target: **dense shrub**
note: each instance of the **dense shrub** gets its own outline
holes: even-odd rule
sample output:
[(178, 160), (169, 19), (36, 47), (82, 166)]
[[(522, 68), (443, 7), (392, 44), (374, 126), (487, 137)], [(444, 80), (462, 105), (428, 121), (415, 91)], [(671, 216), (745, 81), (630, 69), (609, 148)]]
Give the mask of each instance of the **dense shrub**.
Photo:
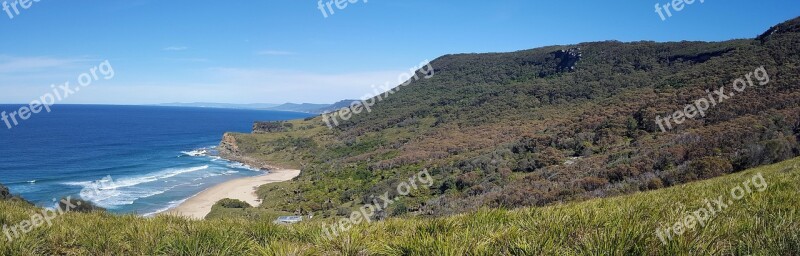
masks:
[(241, 209), (252, 208), (252, 206), (248, 203), (240, 200), (234, 199), (226, 198), (217, 202), (215, 205), (221, 207), (226, 208)]
[(283, 132), (289, 130), (286, 128), (292, 128), (291, 124), (286, 125), (288, 124), (281, 122), (276, 121), (274, 122), (255, 122), (252, 129), (254, 133), (268, 133)]
[(8, 188), (0, 184), (0, 200), (7, 200), (12, 198), (12, 196)]
[(63, 198), (59, 201), (58, 206), (62, 211), (84, 212), (105, 211), (107, 210), (101, 207), (100, 207), (89, 201), (69, 197), (67, 198)]
[(608, 184), (608, 180), (600, 178), (594, 177), (587, 177), (577, 181), (580, 187), (587, 191), (593, 191), (597, 189), (601, 188)]

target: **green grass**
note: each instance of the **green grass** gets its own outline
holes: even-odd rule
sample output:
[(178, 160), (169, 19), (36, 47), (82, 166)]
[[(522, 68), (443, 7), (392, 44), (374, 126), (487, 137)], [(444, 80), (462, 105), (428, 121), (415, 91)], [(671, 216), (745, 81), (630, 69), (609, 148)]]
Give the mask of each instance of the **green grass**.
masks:
[[(0, 255), (540, 255), (754, 255), (793, 255), (800, 251), (800, 197), (800, 158), (708, 180), (660, 190), (617, 197), (543, 207), (513, 210), (483, 209), (470, 213), (437, 219), (416, 218), (396, 219), (359, 225), (332, 240), (326, 240), (322, 235), (320, 219), (290, 226), (272, 224), (273, 216), (264, 215), (258, 220), (249, 220), (231, 215), (203, 221), (195, 221), (174, 217), (143, 218), (134, 216), (119, 216), (103, 213), (69, 213), (56, 219), (53, 226), (39, 228), (10, 243), (0, 238)], [(656, 228), (673, 223), (704, 204), (703, 199), (727, 195), (730, 190), (758, 173), (762, 173), (768, 185), (767, 189), (744, 197), (716, 216), (705, 227), (685, 233), (663, 246), (655, 233)], [(29, 217), (37, 209), (18, 202), (0, 202), (0, 225), (14, 225)]]

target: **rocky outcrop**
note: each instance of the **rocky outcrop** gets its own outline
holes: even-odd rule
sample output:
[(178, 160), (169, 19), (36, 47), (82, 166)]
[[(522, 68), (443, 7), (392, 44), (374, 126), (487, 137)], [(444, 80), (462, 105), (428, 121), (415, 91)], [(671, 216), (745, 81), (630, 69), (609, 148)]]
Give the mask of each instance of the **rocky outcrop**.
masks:
[(9, 189), (1, 184), (0, 185), (0, 200), (7, 200), (13, 198), (13, 197), (10, 192)]
[(225, 159), (232, 161), (243, 163), (249, 166), (263, 170), (271, 170), (284, 169), (277, 166), (267, 163), (264, 161), (248, 156), (246, 154), (239, 144), (234, 133), (225, 133), (217, 149), (219, 156)]
[(8, 200), (9, 201), (17, 201), (26, 203), (30, 205), (34, 205), (34, 204), (17, 195), (13, 195), (8, 187), (4, 186), (5, 185), (0, 184), (0, 201), (4, 201)]
[(220, 144), (217, 148), (220, 155), (221, 157), (223, 154), (228, 155), (236, 155), (240, 154), (240, 150), (237, 142), (235, 136), (231, 133), (225, 133)]
[(560, 50), (553, 52), (555, 58), (560, 60), (558, 67), (558, 72), (570, 72), (576, 70), (576, 64), (581, 60), (582, 56), (581, 48), (572, 48), (567, 50)]

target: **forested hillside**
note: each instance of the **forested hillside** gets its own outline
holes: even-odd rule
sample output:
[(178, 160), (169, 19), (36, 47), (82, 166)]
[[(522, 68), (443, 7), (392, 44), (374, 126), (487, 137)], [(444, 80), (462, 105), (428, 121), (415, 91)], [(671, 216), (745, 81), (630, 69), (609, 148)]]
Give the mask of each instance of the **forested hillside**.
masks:
[[(262, 207), (272, 210), (310, 212), (327, 217), (347, 214), (376, 195), (389, 191), (395, 195), (397, 184), (420, 170), (428, 169), (435, 179), (433, 187), (416, 189), (410, 196), (401, 198), (381, 213), (381, 217), (405, 215), (447, 215), (487, 207), (515, 208), (618, 195), (673, 186), (692, 181), (706, 179), (788, 159), (800, 154), (800, 19), (794, 19), (770, 29), (756, 38), (716, 42), (597, 42), (547, 47), (509, 53), (447, 55), (430, 62), (434, 70), (432, 78), (416, 80), (392, 93), (373, 106), (370, 113), (360, 113), (330, 130), (321, 117), (285, 123), (280, 131), (255, 134), (229, 134), (221, 149), (225, 153), (277, 165), (303, 167), (301, 176), (288, 184), (266, 185), (259, 192), (267, 199)], [(662, 130), (656, 118), (667, 117), (702, 98), (716, 101), (703, 114)], [(740, 78), (752, 79), (754, 85), (740, 91), (734, 89), (733, 81)], [(753, 71), (763, 67), (769, 81), (757, 80)], [(724, 87), (725, 98), (714, 93)]]

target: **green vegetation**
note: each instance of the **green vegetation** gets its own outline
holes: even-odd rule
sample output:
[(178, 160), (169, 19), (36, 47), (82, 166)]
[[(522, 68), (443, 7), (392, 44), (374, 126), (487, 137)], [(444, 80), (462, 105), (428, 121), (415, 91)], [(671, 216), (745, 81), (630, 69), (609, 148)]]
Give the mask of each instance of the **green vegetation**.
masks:
[[(265, 203), (257, 208), (230, 199), (218, 203), (203, 222), (168, 216), (145, 218), (130, 215), (118, 216), (101, 211), (71, 212), (57, 218), (52, 226), (39, 227), (12, 241), (0, 239), (1, 255), (538, 255), (704, 255), (708, 254), (759, 255), (792, 255), (800, 251), (800, 222), (798, 218), (800, 182), (800, 158), (784, 161), (800, 155), (800, 18), (778, 25), (756, 39), (709, 42), (599, 42), (541, 48), (510, 53), (446, 55), (433, 61), (434, 77), (413, 82), (373, 106), (372, 112), (359, 114), (330, 130), (319, 117), (278, 123), (256, 123), (254, 134), (226, 134), (219, 153), (245, 161), (302, 169), (301, 176), (289, 182), (264, 185), (257, 191)], [(761, 66), (767, 69), (771, 83), (752, 87), (708, 111), (706, 117), (690, 120), (667, 132), (660, 132), (654, 118), (667, 115), (723, 86)], [(329, 240), (324, 237), (324, 228), (370, 201), (370, 195), (396, 194), (396, 185), (425, 168), (434, 176), (434, 186), (415, 190), (376, 215), (380, 221), (359, 224)], [(688, 231), (662, 244), (655, 231), (682, 220), (709, 200), (724, 196), (760, 172), (769, 185), (766, 191), (749, 194), (712, 218), (704, 227)], [(16, 225), (42, 210), (12, 196), (0, 186), (0, 225)], [(315, 218), (295, 225), (272, 225), (276, 216), (289, 214), (313, 214)]]
[[(390, 218), (384, 221), (358, 225), (331, 240), (324, 239), (322, 225), (331, 223), (318, 220), (292, 225), (276, 225), (271, 223), (274, 218), (251, 219), (227, 218), (200, 221), (164, 216), (145, 218), (134, 216), (119, 216), (101, 212), (81, 213), (68, 213), (55, 219), (52, 226), (39, 228), (10, 243), (0, 238), (0, 255), (538, 255), (690, 255), (791, 255), (800, 250), (800, 196), (800, 158), (721, 177), (660, 190), (617, 197), (543, 207), (511, 210), (483, 209), (470, 213), (438, 218)], [(729, 194), (729, 190), (761, 172), (768, 186), (765, 191), (751, 194), (731, 205), (702, 228), (687, 232), (663, 246), (654, 231), (679, 220), (687, 214), (705, 204), (704, 200)], [(0, 225), (15, 225), (40, 209), (16, 200), (0, 202)]]
[(234, 199), (223, 199), (216, 203), (212, 208), (211, 213), (208, 214), (205, 219), (211, 220), (212, 219), (233, 219), (237, 218), (241, 219), (264, 220), (275, 219), (280, 216), (292, 215), (291, 213), (285, 212), (278, 212), (257, 208), (253, 208), (249, 203)]
[[(339, 216), (364, 204), (367, 197), (393, 190), (401, 180), (424, 168), (429, 169), (436, 181), (432, 189), (419, 191), (386, 211), (380, 216), (445, 216), (484, 208), (510, 208), (545, 205), (627, 194), (674, 186), (715, 177), (800, 156), (800, 26), (799, 18), (777, 26), (757, 39), (733, 40), (724, 42), (626, 43), (612, 41), (548, 47), (508, 53), (446, 55), (433, 61), (434, 77), (416, 81), (379, 101), (369, 113), (357, 114), (334, 129), (328, 129), (320, 117), (283, 123), (278, 130), (262, 130), (257, 134), (228, 134), (239, 148), (233, 154), (280, 166), (302, 168), (301, 176), (287, 184), (270, 184), (261, 188), (260, 194), (267, 203), (261, 207), (270, 211), (309, 212), (325, 217)], [(732, 81), (743, 76), (764, 65), (771, 79), (767, 85), (750, 87), (708, 110), (705, 117), (690, 120), (663, 133), (655, 121), (657, 116), (667, 116), (722, 86), (732, 93)], [(563, 58), (580, 56), (580, 60)]]
[(227, 198), (221, 200), (217, 202), (214, 206), (218, 206), (223, 208), (236, 209), (241, 209), (252, 208), (252, 206), (246, 202), (241, 201), (236, 199), (231, 199)]
[(84, 200), (80, 199), (70, 198), (62, 198), (58, 203), (58, 209), (61, 209), (61, 211), (87, 212), (102, 211), (100, 212), (107, 210), (101, 207), (100, 207), (89, 201)]

